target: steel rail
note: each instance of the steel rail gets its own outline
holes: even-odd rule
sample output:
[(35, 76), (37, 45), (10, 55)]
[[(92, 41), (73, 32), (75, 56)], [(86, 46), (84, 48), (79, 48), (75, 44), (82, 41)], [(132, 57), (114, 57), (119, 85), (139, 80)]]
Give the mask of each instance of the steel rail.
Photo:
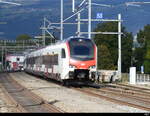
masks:
[(21, 109), (22, 109), (22, 112), (46, 112), (55, 113), (53, 112), (58, 113), (62, 113), (65, 111), (62, 111), (62, 110), (58, 108), (53, 105), (49, 104), (46, 100), (44, 100), (40, 97), (27, 89), (28, 88), (23, 87), (23, 86), (13, 79), (12, 80), (11, 76), (5, 73), (2, 73), (0, 77), (0, 81), (4, 88), (5, 88), (6, 92), (11, 99), (10, 100), (14, 102), (15, 102), (16, 105)]
[(103, 88), (105, 89), (100, 89), (96, 91), (98, 92), (102, 92), (108, 94), (115, 95), (116, 96), (125, 97), (131, 99), (136, 100), (140, 102), (141, 101), (143, 103), (150, 105), (150, 100), (149, 102), (150, 98), (150, 97), (146, 99), (147, 98), (142, 98), (138, 96), (128, 95), (130, 94), (125, 94), (118, 92), (113, 91)]
[(128, 106), (140, 109), (147, 111), (150, 111), (150, 108), (148, 107), (143, 106), (132, 103), (131, 103), (117, 99), (103, 95), (98, 94), (90, 91), (89, 90), (85, 90), (78, 88), (71, 88), (78, 91), (79, 91), (88, 95), (89, 95), (100, 98), (104, 99), (111, 102), (118, 103), (119, 104)]
[(23, 112), (21, 113), (26, 112), (28, 112), (17, 102), (16, 101), (8, 92), (5, 88), (6, 87), (1, 86), (3, 92), (6, 98), (10, 104), (11, 104), (16, 108), (17, 108), (18, 113), (19, 112)]
[[(143, 106), (143, 104), (141, 105), (142, 104), (137, 104), (133, 102), (129, 101), (126, 101), (118, 99), (115, 97), (114, 99), (113, 97), (109, 95), (110, 96), (106, 95), (99, 93), (100, 94), (91, 91), (89, 90), (85, 90), (82, 88), (76, 88), (72, 87), (70, 88), (69, 86), (69, 89), (73, 89), (79, 91), (88, 95), (93, 96), (104, 99), (111, 102), (118, 103), (119, 104), (128, 106), (140, 109), (147, 111), (150, 111), (150, 107)], [(141, 102), (143, 102), (147, 105), (149, 105), (150, 104), (148, 101), (146, 104), (146, 101), (142, 99), (138, 98), (136, 98), (136, 100), (141, 100)], [(125, 97), (131, 98), (133, 96), (128, 96), (126, 95)], [(119, 94), (114, 93), (112, 93), (117, 95), (115, 96), (119, 97)], [(58, 84), (61, 86), (63, 85)], [(104, 88), (99, 88), (102, 89)], [(67, 86), (66, 88), (68, 88)], [(104, 91), (103, 89), (102, 91)], [(135, 96), (133, 97), (135, 98)]]
[[(62, 109), (57, 108), (54, 106), (50, 104), (45, 100), (40, 97), (32, 92), (26, 88), (25, 87), (26, 91), (26, 94), (31, 97), (36, 101), (39, 102), (37, 101), (41, 101), (41, 103), (40, 103), (42, 107), (47, 108), (49, 112), (63, 113), (65, 111), (60, 110)], [(23, 87), (23, 86), (13, 79), (11, 77), (11, 81), (15, 82), (13, 83), (21, 87)]]
[(113, 88), (104, 88), (102, 89), (107, 90), (119, 93), (124, 94), (128, 94), (136, 97), (140, 97), (139, 96), (144, 99), (150, 100), (150, 94), (144, 94), (140, 92), (142, 91), (137, 91), (139, 92), (132, 90), (121, 90)]
[(150, 94), (150, 89), (138, 87), (133, 86), (124, 84), (111, 84), (110, 86), (117, 88), (119, 88), (127, 90), (131, 90), (139, 92), (139, 89), (141, 93), (146, 94)]
[(119, 84), (115, 84), (118, 85), (128, 87), (129, 87), (142, 90), (146, 90), (150, 91), (150, 89), (141, 87), (138, 87), (130, 85), (118, 83)]

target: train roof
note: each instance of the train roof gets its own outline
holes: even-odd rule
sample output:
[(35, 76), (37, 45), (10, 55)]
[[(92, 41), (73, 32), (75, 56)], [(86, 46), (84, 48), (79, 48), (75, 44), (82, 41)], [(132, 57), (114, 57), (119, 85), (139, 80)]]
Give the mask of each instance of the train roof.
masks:
[(84, 39), (92, 40), (93, 39), (86, 38), (82, 36), (80, 37), (76, 36), (72, 36), (68, 38), (63, 40), (63, 42), (69, 41), (69, 40), (77, 38)]
[(24, 56), (24, 54), (7, 54), (7, 56)]
[(82, 36), (81, 37), (75, 36), (71, 36), (63, 40), (57, 41), (57, 42), (44, 47), (41, 47), (37, 49), (35, 49), (29, 52), (29, 53), (34, 52), (38, 50), (38, 51), (43, 49), (46, 48), (50, 47), (64, 43), (68, 42), (69, 40), (77, 38), (84, 39), (92, 40), (93, 39), (86, 38)]

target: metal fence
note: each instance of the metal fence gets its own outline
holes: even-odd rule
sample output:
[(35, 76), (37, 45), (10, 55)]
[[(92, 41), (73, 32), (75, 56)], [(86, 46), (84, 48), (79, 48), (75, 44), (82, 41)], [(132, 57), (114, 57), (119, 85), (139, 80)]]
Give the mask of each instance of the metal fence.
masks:
[(150, 85), (150, 74), (136, 74), (136, 83), (143, 84), (145, 84), (149, 83)]
[[(150, 84), (150, 74), (136, 74), (136, 79), (135, 77), (136, 81), (135, 79), (136, 84)], [(122, 76), (121, 81), (124, 82), (129, 82), (130, 80), (130, 79), (129, 75), (130, 77), (129, 73), (122, 73)]]

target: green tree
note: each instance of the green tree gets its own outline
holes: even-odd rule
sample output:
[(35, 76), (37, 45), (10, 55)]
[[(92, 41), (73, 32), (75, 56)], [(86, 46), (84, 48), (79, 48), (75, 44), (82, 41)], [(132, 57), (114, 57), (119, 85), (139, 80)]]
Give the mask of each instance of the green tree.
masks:
[(33, 39), (28, 35), (26, 34), (22, 34), (20, 35), (16, 38), (17, 41), (21, 41), (25, 40), (25, 41)]
[[(94, 40), (98, 47), (98, 45), (106, 45), (110, 53), (110, 58), (112, 59), (113, 63), (114, 66), (117, 67), (118, 59), (118, 35), (107, 35), (101, 34), (97, 34), (94, 36)], [(122, 72), (127, 72), (131, 64), (132, 47), (132, 38), (133, 40), (132, 34), (126, 31), (124, 26), (123, 28), (122, 26), (122, 33), (123, 31), (122, 40), (122, 44), (121, 42), (122, 48)], [(114, 22), (109, 22), (105, 23), (102, 23), (97, 25), (96, 29), (93, 31), (100, 32), (98, 31), (103, 32), (117, 32), (118, 30), (118, 23)], [(97, 58), (99, 59), (97, 60), (103, 60), (101, 59)]]
[(145, 26), (144, 26), (143, 30), (140, 30), (137, 34), (137, 40), (140, 45), (140, 46), (136, 48), (135, 59), (137, 59), (135, 63), (135, 65), (139, 67), (138, 70), (140, 70), (140, 66), (143, 65), (144, 65), (145, 73), (150, 73), (150, 67), (149, 69), (150, 65), (150, 26), (149, 24)]
[(105, 70), (110, 69), (114, 70), (115, 68), (115, 67), (111, 58), (110, 59), (111, 55), (106, 45), (98, 45), (98, 47), (97, 47), (99, 52), (98, 53), (98, 58), (101, 60), (98, 60), (98, 68), (101, 69), (107, 69)]
[(32, 45), (32, 42), (29, 40), (33, 40), (31, 39), (33, 38), (26, 34), (22, 34), (18, 36), (17, 37), (16, 39), (17, 45)]
[(137, 71), (140, 71), (140, 67), (143, 65), (144, 57), (143, 56), (145, 55), (143, 55), (145, 51), (143, 48), (139, 47), (135, 48), (135, 49), (133, 53), (133, 66), (135, 66)]
[(146, 53), (144, 59), (144, 61), (145, 73), (150, 73), (150, 40), (147, 40), (146, 45)]

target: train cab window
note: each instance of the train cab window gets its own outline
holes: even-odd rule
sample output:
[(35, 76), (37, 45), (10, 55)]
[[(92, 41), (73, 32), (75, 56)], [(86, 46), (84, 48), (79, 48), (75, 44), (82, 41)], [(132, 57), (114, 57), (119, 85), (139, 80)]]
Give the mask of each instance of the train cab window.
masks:
[(66, 55), (64, 47), (61, 52), (61, 58), (66, 58)]
[(94, 58), (94, 43), (89, 39), (75, 38), (74, 38), (69, 41), (70, 53), (70, 57), (77, 60), (87, 61), (88, 60), (93, 60)]

